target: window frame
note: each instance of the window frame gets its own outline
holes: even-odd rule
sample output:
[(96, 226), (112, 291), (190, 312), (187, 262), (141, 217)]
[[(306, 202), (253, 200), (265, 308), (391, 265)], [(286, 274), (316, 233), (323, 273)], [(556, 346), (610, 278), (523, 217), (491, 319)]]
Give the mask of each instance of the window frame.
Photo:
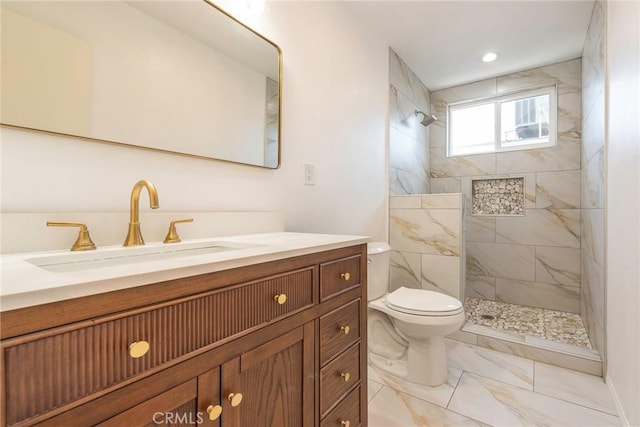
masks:
[[(494, 96), (479, 98), (450, 103), (447, 106), (446, 147), (446, 157), (455, 157), (496, 153), (503, 152), (553, 147), (557, 145), (557, 83), (543, 85), (516, 90)], [(535, 142), (509, 146), (505, 146), (506, 141), (502, 141), (501, 135), (501, 104), (508, 102), (535, 97), (548, 94), (549, 98), (549, 134), (547, 142)], [(491, 151), (485, 151), (473, 153), (452, 154), (451, 141), (451, 126), (452, 122), (451, 118), (452, 110), (474, 107), (489, 104), (494, 104), (494, 149)]]

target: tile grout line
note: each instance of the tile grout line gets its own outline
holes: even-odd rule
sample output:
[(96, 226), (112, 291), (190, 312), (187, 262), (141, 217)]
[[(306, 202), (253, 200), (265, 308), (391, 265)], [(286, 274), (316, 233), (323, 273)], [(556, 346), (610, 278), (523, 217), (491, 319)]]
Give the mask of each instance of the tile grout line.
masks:
[(449, 407), (457, 389), (461, 381), (464, 374), (469, 372), (463, 370), (457, 382), (453, 392), (448, 402), (446, 407), (444, 409), (451, 412), (477, 422), (478, 423), (491, 426), (493, 426), (489, 424), (484, 422), (477, 419), (461, 413), (451, 409)]
[(455, 385), (452, 393), (448, 400), (447, 405), (446, 403), (445, 409), (450, 410), (449, 407), (454, 396), (461, 381), (463, 376), (466, 372), (465, 370), (462, 370), (462, 372)]
[[(367, 397), (367, 409), (369, 405), (369, 404), (385, 386), (386, 385), (381, 385), (381, 386), (371, 397), (370, 399), (368, 395)], [(373, 382), (380, 385), (380, 384), (374, 381), (371, 382)]]

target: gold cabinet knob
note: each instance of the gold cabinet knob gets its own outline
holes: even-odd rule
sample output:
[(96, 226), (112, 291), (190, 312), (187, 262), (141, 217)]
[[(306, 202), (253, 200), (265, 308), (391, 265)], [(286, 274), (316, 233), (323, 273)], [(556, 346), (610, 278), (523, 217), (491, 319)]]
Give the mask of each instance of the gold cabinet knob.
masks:
[(287, 295), (285, 294), (277, 294), (279, 295), (275, 295), (274, 300), (280, 305), (284, 304), (287, 300)]
[(243, 398), (243, 395), (240, 393), (231, 393), (228, 395), (228, 399), (230, 402), (232, 407), (234, 407), (238, 406), (241, 402)]
[(340, 374), (342, 378), (343, 378), (345, 382), (348, 382), (350, 379), (350, 374), (349, 372), (345, 372)]
[(344, 273), (341, 273), (340, 277), (346, 281), (348, 281), (350, 278), (350, 273), (348, 272)]
[(346, 326), (341, 326), (340, 329), (345, 335), (348, 335), (350, 331), (350, 327), (348, 325)]
[(131, 344), (130, 343), (129, 349), (129, 353), (132, 358), (139, 358), (143, 356), (148, 352), (150, 348), (150, 344), (146, 341), (139, 341)]
[(350, 421), (346, 420), (342, 420), (341, 422), (341, 426), (342, 425), (346, 427), (350, 427)]
[(220, 405), (209, 405), (206, 410), (208, 414), (208, 418), (212, 421), (213, 421), (219, 418), (221, 414), (223, 409)]

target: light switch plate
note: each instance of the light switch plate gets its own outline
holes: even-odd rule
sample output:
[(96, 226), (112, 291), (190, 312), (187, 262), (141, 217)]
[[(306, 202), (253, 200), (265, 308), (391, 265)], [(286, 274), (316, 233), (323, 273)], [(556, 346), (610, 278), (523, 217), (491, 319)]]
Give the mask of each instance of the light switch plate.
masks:
[(314, 166), (313, 164), (305, 163), (303, 166), (303, 184), (306, 185), (314, 185), (315, 183), (315, 177)]

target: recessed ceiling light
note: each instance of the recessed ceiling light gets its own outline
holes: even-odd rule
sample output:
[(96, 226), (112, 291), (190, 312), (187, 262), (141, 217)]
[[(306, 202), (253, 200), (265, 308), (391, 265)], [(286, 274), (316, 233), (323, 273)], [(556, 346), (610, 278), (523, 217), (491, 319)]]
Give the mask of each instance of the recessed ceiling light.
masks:
[(498, 56), (496, 53), (492, 52), (488, 52), (482, 57), (482, 61), (486, 63), (495, 61), (496, 60)]

